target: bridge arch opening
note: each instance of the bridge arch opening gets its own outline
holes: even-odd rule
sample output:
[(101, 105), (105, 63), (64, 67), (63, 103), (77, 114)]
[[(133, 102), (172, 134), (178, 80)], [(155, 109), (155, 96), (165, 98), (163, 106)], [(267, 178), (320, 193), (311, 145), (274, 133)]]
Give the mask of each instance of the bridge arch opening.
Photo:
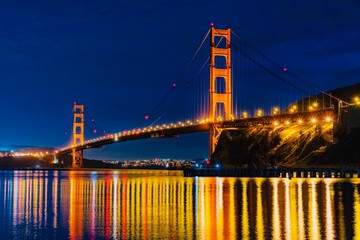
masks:
[(218, 55), (217, 54), (214, 58), (214, 62), (215, 68), (220, 69), (226, 69), (226, 65), (227, 61), (226, 56)]
[(74, 109), (73, 113), (76, 114), (82, 114), (83, 113), (83, 109), (81, 107), (78, 107), (74, 108)]
[(221, 120), (225, 119), (226, 114), (225, 109), (225, 104), (222, 102), (218, 102), (216, 103), (215, 114), (215, 120)]
[(75, 122), (78, 123), (82, 123), (82, 118), (80, 116), (76, 116), (78, 117), (75, 117)]
[(219, 94), (224, 94), (226, 91), (226, 81), (224, 77), (216, 77), (215, 82), (215, 92)]
[(214, 35), (214, 47), (219, 48), (226, 49), (227, 47), (226, 37), (220, 35), (216, 35), (215, 37)]
[(82, 134), (82, 127), (78, 126), (75, 128), (75, 134)]

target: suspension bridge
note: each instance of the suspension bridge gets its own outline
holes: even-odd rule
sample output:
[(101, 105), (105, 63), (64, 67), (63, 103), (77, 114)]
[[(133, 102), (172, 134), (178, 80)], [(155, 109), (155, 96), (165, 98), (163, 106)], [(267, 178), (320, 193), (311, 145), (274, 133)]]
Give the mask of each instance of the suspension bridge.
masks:
[[(84, 105), (74, 103), (73, 110), (73, 125), (72, 144), (62, 148), (55, 153), (55, 162), (68, 153), (72, 155), (72, 167), (77, 168), (82, 166), (84, 150), (121, 142), (149, 138), (166, 138), (188, 133), (209, 132), (209, 159), (214, 151), (222, 131), (230, 129), (239, 129), (257, 126), (272, 126), (309, 123), (318, 124), (333, 122), (335, 127), (341, 124), (341, 109), (350, 104), (337, 98), (290, 72), (287, 68), (276, 63), (258, 50), (230, 29), (218, 29), (212, 24), (181, 77), (172, 83), (169, 90), (161, 101), (145, 119), (153, 117), (154, 121), (146, 126), (104, 135), (85, 140), (84, 129)], [(177, 109), (177, 115), (158, 110), (163, 108)], [(166, 116), (175, 121), (169, 123), (165, 123)], [(210, 43), (205, 53), (204, 52), (207, 38)], [(176, 119), (187, 119), (180, 121)], [(178, 107), (179, 102), (182, 106)]]

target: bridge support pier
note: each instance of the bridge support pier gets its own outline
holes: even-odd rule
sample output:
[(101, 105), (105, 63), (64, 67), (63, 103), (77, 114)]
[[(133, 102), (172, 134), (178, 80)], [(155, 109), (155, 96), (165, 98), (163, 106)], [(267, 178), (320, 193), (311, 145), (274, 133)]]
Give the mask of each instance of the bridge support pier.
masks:
[(53, 162), (54, 164), (58, 164), (59, 162), (59, 158), (58, 154), (54, 154)]
[(75, 168), (80, 168), (82, 167), (83, 159), (83, 150), (76, 150), (75, 147), (72, 151), (72, 167)]
[(211, 124), (209, 132), (209, 145), (210, 149), (209, 150), (209, 157), (211, 160), (211, 156), (214, 152), (219, 139), (221, 134), (223, 130), (218, 124)]

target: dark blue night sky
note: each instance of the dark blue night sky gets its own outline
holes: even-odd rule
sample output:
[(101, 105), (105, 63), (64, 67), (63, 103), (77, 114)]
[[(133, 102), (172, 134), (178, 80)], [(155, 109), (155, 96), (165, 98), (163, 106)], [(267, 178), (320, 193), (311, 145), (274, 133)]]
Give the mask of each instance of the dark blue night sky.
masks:
[[(0, 1), (0, 73), (1, 93), (0, 144), (7, 144), (63, 147), (70, 140), (72, 123), (72, 105), (74, 101), (84, 104), (90, 115), (94, 117), (97, 124), (109, 133), (149, 124), (143, 119), (158, 103), (184, 68), (208, 30), (210, 22), (221, 28), (230, 27), (265, 54), (303, 78), (326, 90), (360, 82), (360, 1), (354, 1), (155, 1), (65, 1)], [(108, 159), (131, 159), (161, 157), (178, 158), (207, 157), (207, 134), (196, 134), (173, 139), (144, 140), (113, 145), (100, 150), (91, 150), (85, 154), (89, 157)]]

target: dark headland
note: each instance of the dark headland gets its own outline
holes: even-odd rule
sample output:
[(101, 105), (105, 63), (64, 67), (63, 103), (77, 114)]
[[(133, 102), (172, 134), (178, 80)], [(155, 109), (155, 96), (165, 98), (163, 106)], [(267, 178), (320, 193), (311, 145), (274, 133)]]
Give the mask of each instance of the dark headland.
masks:
[[(218, 144), (212, 157), (213, 161), (218, 162), (223, 166), (234, 167), (263, 168), (267, 168), (272, 166), (293, 168), (300, 167), (360, 167), (360, 106), (354, 105), (349, 108), (347, 115), (351, 122), (348, 126), (344, 126), (340, 134), (334, 133), (333, 123), (301, 124), (297, 124), (286, 126), (256, 126), (245, 129), (223, 131), (220, 137)], [(345, 87), (329, 91), (332, 95), (345, 101), (351, 103), (356, 95), (360, 93), (360, 83), (349, 87)]]

